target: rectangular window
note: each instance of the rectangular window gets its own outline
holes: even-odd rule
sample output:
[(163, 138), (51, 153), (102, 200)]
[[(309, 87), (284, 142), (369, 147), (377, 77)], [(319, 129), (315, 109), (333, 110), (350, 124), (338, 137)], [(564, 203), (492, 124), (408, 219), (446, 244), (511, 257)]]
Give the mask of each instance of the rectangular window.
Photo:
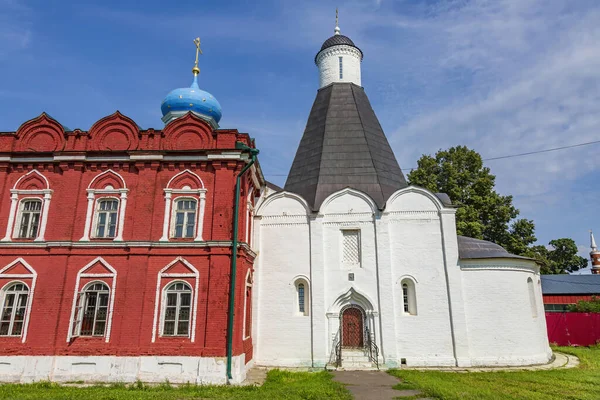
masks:
[(97, 212), (97, 216), (96, 237), (101, 238), (114, 238), (116, 235), (117, 220), (118, 200), (100, 200), (98, 203)]
[(165, 302), (163, 308), (163, 325), (162, 336), (189, 336), (189, 330), (191, 311), (191, 289), (186, 283), (178, 282), (169, 286), (166, 290)]
[(340, 80), (343, 79), (343, 57), (339, 57), (339, 78)]
[(42, 200), (27, 200), (22, 202), (21, 209), (20, 223), (19, 230), (18, 238), (35, 238), (37, 235), (39, 226), (42, 204)]
[(544, 308), (546, 312), (567, 312), (568, 310), (568, 304), (544, 304)]
[(176, 238), (191, 238), (195, 236), (196, 211), (197, 201), (190, 199), (181, 199), (176, 202), (174, 225), (174, 232), (173, 236)]
[(349, 266), (360, 266), (361, 259), (360, 238), (360, 230), (342, 230), (343, 242), (343, 250), (342, 256), (343, 264)]
[[(0, 322), (0, 336), (21, 336), (27, 301), (27, 293), (7, 293), (4, 302), (4, 307), (2, 313), (2, 318)], [(12, 323), (12, 329), (11, 326), (11, 321)]]
[(251, 291), (251, 286), (246, 286), (245, 313), (244, 339), (245, 338), (247, 338), (251, 336), (251, 325), (252, 321), (251, 302), (251, 296), (252, 298)]

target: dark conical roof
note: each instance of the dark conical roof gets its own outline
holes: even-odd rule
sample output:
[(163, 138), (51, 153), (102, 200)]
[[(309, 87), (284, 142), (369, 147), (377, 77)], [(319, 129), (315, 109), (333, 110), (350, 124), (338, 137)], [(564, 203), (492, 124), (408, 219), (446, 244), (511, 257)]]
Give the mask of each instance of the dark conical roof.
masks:
[(334, 83), (319, 90), (309, 116), (307, 124), (285, 185), (285, 190), (301, 195), (315, 210), (319, 209), (325, 198), (335, 192), (348, 187), (361, 191), (372, 197), (378, 207), (382, 208), (390, 195), (397, 190), (408, 186), (401, 170), (363, 88), (351, 83)]

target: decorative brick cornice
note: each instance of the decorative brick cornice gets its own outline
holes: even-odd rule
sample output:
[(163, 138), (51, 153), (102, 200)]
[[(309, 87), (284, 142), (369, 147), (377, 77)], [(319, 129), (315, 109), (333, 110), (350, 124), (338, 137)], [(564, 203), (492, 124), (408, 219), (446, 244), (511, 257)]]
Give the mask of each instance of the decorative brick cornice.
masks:
[(493, 270), (506, 271), (519, 271), (524, 272), (539, 273), (539, 267), (532, 260), (531, 264), (518, 263), (512, 264), (460, 264), (460, 269), (463, 271)]

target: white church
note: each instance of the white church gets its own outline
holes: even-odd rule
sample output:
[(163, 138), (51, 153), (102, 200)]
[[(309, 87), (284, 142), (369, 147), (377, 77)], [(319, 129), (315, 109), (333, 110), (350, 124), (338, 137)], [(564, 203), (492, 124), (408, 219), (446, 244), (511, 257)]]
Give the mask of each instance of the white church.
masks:
[(334, 35), (325, 41), (314, 59), (320, 73), (320, 86), (284, 188), (267, 187), (255, 210), (253, 242), (258, 255), (255, 265), (253, 311), (254, 363), (261, 366), (372, 368), (428, 366), (497, 366), (541, 364), (551, 359), (542, 300), (539, 268), (533, 260), (510, 254), (497, 244), (456, 235), (455, 209), (447, 195), (408, 185), (361, 84), (362, 51), (336, 27)]

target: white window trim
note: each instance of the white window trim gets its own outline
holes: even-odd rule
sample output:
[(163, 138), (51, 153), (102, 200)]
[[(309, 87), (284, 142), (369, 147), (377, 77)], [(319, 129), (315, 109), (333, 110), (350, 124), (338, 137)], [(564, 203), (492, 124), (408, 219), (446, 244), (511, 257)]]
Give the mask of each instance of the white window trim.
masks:
[(251, 186), (247, 198), (247, 206), (246, 225), (245, 242), (252, 248), (251, 238), (251, 234), (253, 226), (252, 222), (254, 214), (254, 208), (252, 202), (252, 197), (255, 189)]
[[(172, 199), (172, 208), (170, 224), (169, 235), (169, 239), (192, 239), (189, 237), (179, 237), (181, 238), (175, 236), (176, 224), (176, 216), (178, 211), (176, 205), (180, 201), (194, 201), (196, 205), (194, 212), (195, 216), (196, 215), (194, 223), (194, 236), (193, 234), (194, 241), (202, 240), (201, 235), (201, 229), (199, 228), (200, 218), (200, 210), (199, 212), (200, 205), (199, 198), (182, 195), (183, 196), (178, 196)], [(187, 209), (186, 213), (190, 211)], [(200, 236), (200, 239), (197, 238)]]
[[(406, 276), (399, 279), (400, 286), (400, 294), (401, 300), (400, 304), (401, 308), (401, 315), (413, 317), (418, 315), (417, 298), (416, 292), (417, 290), (417, 281), (411, 277)], [(408, 307), (409, 311), (407, 313), (404, 309), (404, 284), (408, 285), (407, 286), (408, 292)]]
[[(90, 241), (90, 236), (95, 239), (95, 232), (92, 230), (95, 229), (95, 221), (93, 221), (96, 214), (95, 208), (95, 204), (98, 196), (107, 195), (106, 197), (119, 196), (118, 220), (116, 236), (112, 241), (123, 241), (123, 230), (125, 219), (128, 191), (125, 181), (122, 176), (113, 170), (110, 169), (103, 172), (94, 177), (86, 189), (88, 202), (87, 207), (84, 233), (80, 240), (81, 241)], [(102, 175), (113, 174), (119, 178), (123, 187), (119, 189), (95, 189), (91, 187)]]
[[(37, 277), (37, 272), (22, 258), (18, 258), (1, 269), (0, 270), (0, 279), (11, 279), (7, 285), (8, 285), (17, 281), (26, 284), (18, 279), (31, 279), (31, 283), (30, 292), (26, 308), (26, 312), (22, 334), (21, 342), (25, 344), (27, 335), (30, 318), (32, 303), (36, 285)], [(10, 274), (4, 273), (18, 263), (22, 264), (30, 273), (28, 274)], [(8, 286), (4, 285), (2, 289), (3, 290)]]
[[(250, 332), (247, 332), (246, 328), (247, 324), (248, 304), (248, 297), (246, 293), (249, 287), (252, 288), (253, 284), (251, 270), (249, 269), (246, 275), (244, 290), (244, 306), (243, 313), (244, 311), (243, 322), (243, 341), (251, 337)], [(251, 315), (252, 317), (252, 310), (250, 310)]]
[[(79, 313), (75, 312), (74, 317), (73, 324), (76, 321), (83, 321), (83, 315), (85, 312), (85, 303), (86, 297), (85, 295), (81, 296), (80, 295), (87, 293), (90, 286), (97, 284), (101, 284), (105, 285), (108, 289), (109, 295), (109, 302), (112, 295), (109, 285), (103, 280), (94, 280), (85, 284), (85, 285), (78, 294), (79, 305), (77, 299), (75, 301), (76, 307), (76, 311), (78, 306), (80, 307)], [(72, 337), (81, 337), (81, 324), (73, 327), (77, 332), (76, 334), (72, 334)], [(82, 335), (88, 337), (104, 337), (106, 333), (107, 326), (105, 326), (105, 331), (103, 336), (91, 334), (92, 335)], [(97, 315), (98, 306), (96, 306), (96, 317)], [(108, 310), (107, 312), (107, 319), (108, 317)], [(106, 321), (108, 326), (108, 319), (107, 321)], [(95, 276), (98, 277), (98, 275)]]
[[(9, 288), (14, 285), (19, 284), (24, 285), (27, 289), (27, 303), (29, 303), (29, 299), (30, 291), (29, 285), (23, 281), (19, 280), (11, 280), (0, 289), (0, 297), (1, 295), (0, 304), (0, 312), (4, 313), (4, 303), (6, 299), (8, 287)], [(4, 335), (0, 337), (7, 338), (18, 338), (22, 337), (23, 333), (24, 325), (25, 321), (23, 321), (23, 327), (20, 335)], [(11, 315), (11, 319), (9, 325), (9, 332), (12, 330), (14, 321)], [(15, 299), (15, 304), (13, 307), (13, 315), (18, 307), (16, 307), (18, 299), (18, 295)], [(27, 311), (28, 304), (26, 304), (25, 311), (26, 313)]]
[[(159, 241), (169, 241), (172, 237), (173, 229), (169, 227), (174, 225), (172, 221), (174, 217), (173, 204), (180, 196), (172, 196), (175, 195), (180, 195), (194, 198), (197, 202), (197, 210), (196, 233), (194, 241), (202, 241), (204, 240), (202, 236), (205, 210), (206, 196), (207, 191), (204, 186), (203, 182), (199, 176), (188, 169), (187, 169), (175, 175), (170, 179), (164, 191), (165, 204), (162, 236)], [(201, 185), (201, 188), (191, 189), (174, 189), (169, 187), (176, 178), (185, 174), (189, 174), (197, 178)]]
[[(93, 204), (93, 208), (94, 210), (92, 220), (92, 226), (90, 232), (90, 237), (94, 239), (110, 239), (115, 240), (118, 235), (119, 227), (119, 223), (121, 207), (121, 202), (119, 197), (114, 196), (110, 196), (97, 197), (93, 196), (95, 197)], [(98, 218), (98, 212), (99, 212), (98, 208), (100, 200), (116, 200), (118, 204), (117, 209), (117, 224), (115, 234), (115, 238), (107, 237), (98, 237), (96, 233), (97, 232)]]
[[(8, 222), (5, 235), (0, 241), (10, 242), (13, 238), (17, 238), (15, 232), (19, 233), (17, 228), (19, 224), (15, 224), (16, 219), (20, 223), (20, 215), (19, 204), (19, 200), (23, 198), (22, 196), (42, 195), (43, 197), (42, 201), (41, 218), (37, 236), (33, 241), (45, 241), (45, 234), (50, 204), (53, 191), (49, 187), (49, 182), (47, 178), (37, 170), (32, 170), (18, 179), (13, 187), (10, 191), (11, 195), (11, 203)], [(45, 189), (24, 190), (17, 188), (21, 181), (32, 174), (37, 175), (44, 180), (46, 187)]]
[[(44, 212), (44, 198), (36, 197), (30, 197), (28, 196), (19, 198), (17, 204), (17, 213), (12, 235), (13, 239), (34, 239), (36, 242), (40, 236), (41, 230), (42, 220)], [(40, 217), (38, 231), (35, 237), (20, 237), (19, 234), (23, 217), (23, 212), (22, 208), (24, 202), (29, 200), (29, 201), (33, 200), (41, 202)]]
[[(157, 279), (157, 283), (155, 295), (155, 306), (152, 333), (152, 344), (156, 341), (157, 333), (159, 337), (163, 337), (162, 332), (164, 321), (164, 312), (165, 296), (164, 298), (165, 289), (174, 282), (179, 281), (183, 278), (195, 278), (195, 283), (192, 292), (192, 297), (191, 301), (192, 307), (192, 319), (188, 335), (192, 343), (195, 341), (199, 287), (199, 271), (190, 263), (182, 257), (178, 257), (161, 269), (158, 274)], [(192, 272), (188, 273), (166, 273), (167, 270), (178, 262), (181, 262)], [(168, 282), (161, 287), (162, 279), (168, 279)], [(178, 338), (183, 336), (174, 336)]]
[[(73, 325), (75, 322), (75, 313), (77, 305), (78, 294), (81, 292), (80, 287), (82, 278), (93, 278), (105, 284), (110, 288), (109, 309), (108, 308), (107, 324), (105, 332), (105, 342), (108, 343), (110, 339), (116, 287), (117, 275), (117, 271), (107, 262), (101, 257), (97, 257), (78, 271), (75, 286), (68, 332), (66, 341), (69, 343), (73, 337), (80, 336), (78, 335), (73, 335)], [(111, 272), (106, 273), (86, 273), (85, 271), (98, 263), (100, 263)], [(112, 279), (112, 285), (105, 280), (102, 279)], [(84, 286), (87, 286), (90, 282)]]
[[(299, 275), (294, 278), (292, 282), (294, 299), (293, 304), (294, 306), (293, 315), (302, 317), (306, 316), (310, 316), (311, 298), (310, 292), (311, 288), (309, 278), (303, 275)], [(304, 284), (304, 312), (299, 312), (299, 301), (298, 284)]]
[[(161, 310), (159, 332), (160, 337), (178, 338), (190, 337), (191, 333), (192, 323), (191, 318), (189, 321), (188, 331), (187, 335), (177, 334), (176, 333), (165, 335), (164, 330), (165, 317), (167, 305), (167, 296), (169, 292), (169, 288), (178, 284), (183, 284), (190, 288), (190, 308), (193, 307), (193, 302), (195, 298), (194, 291), (190, 283), (180, 278), (172, 280), (165, 284), (162, 289), (161, 302)], [(181, 305), (180, 302), (180, 296), (178, 296), (178, 306), (176, 306), (176, 310), (179, 314)], [(177, 323), (174, 327), (174, 332), (179, 330)], [(175, 322), (178, 323), (178, 317), (176, 316)], [(175, 291), (175, 293), (180, 293), (182, 292)], [(190, 312), (190, 318), (193, 315)]]

